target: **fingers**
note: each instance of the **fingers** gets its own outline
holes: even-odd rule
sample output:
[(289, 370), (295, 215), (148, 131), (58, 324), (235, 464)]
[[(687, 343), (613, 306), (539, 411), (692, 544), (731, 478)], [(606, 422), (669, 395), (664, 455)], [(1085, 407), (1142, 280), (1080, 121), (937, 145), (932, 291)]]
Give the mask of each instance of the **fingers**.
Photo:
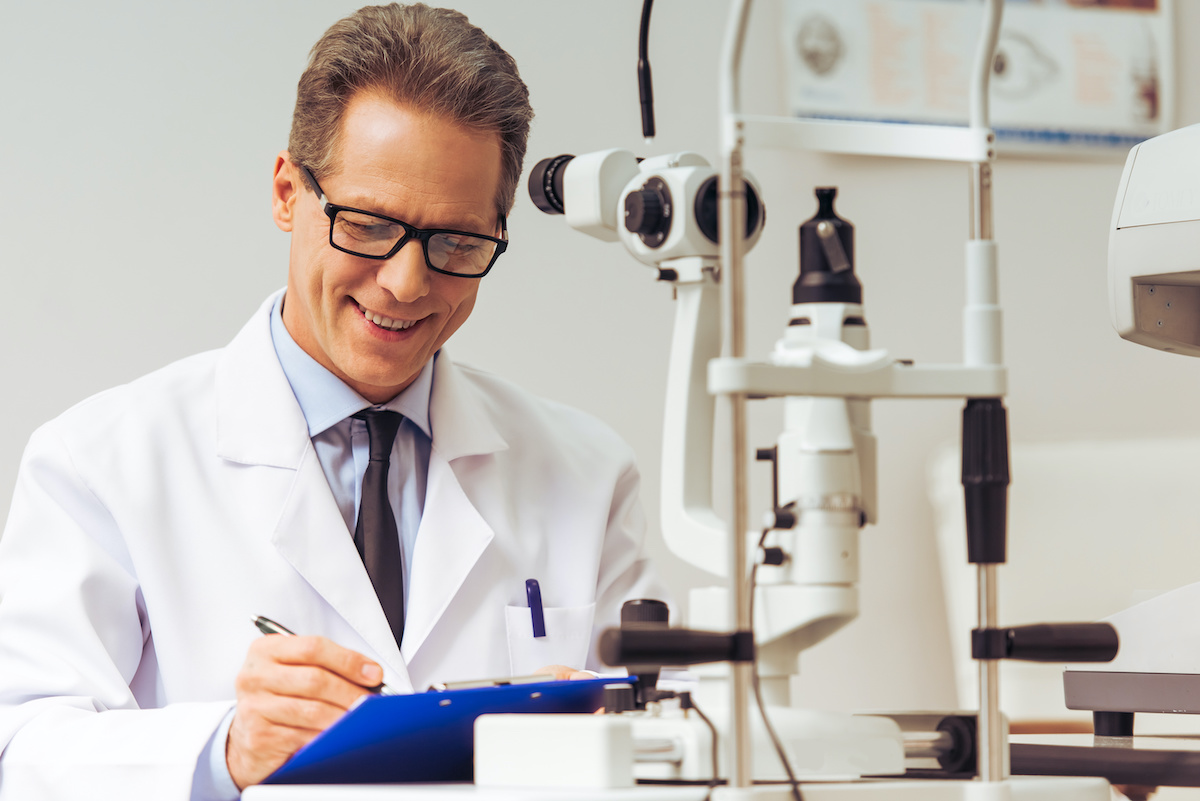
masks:
[(556, 680), (566, 680), (574, 669), (560, 665), (549, 665), (534, 671), (534, 675), (550, 675)]
[(362, 695), (365, 689), (377, 686), (382, 680), (382, 667), (364, 656), (320, 637), (299, 637), (269, 636), (254, 640), (235, 684), (239, 691), (254, 692), (265, 691), (275, 694), (324, 700), (346, 709)]
[(383, 670), (379, 665), (361, 654), (338, 645), (323, 637), (295, 637), (264, 637), (254, 641), (250, 651), (263, 652), (282, 664), (318, 666), (352, 683), (365, 688), (377, 686), (383, 680)]
[(585, 671), (576, 669), (561, 665), (550, 665), (534, 671), (534, 675), (551, 675), (556, 680), (571, 680), (596, 678), (595, 674)]
[(1147, 801), (1159, 788), (1151, 786), (1129, 785), (1114, 785), (1114, 789), (1123, 795), (1130, 801)]
[(256, 638), (236, 679), (237, 706), (226, 744), (226, 760), (231, 776), (239, 788), (258, 783), (285, 762), (293, 753), (334, 722), (357, 700), (382, 681), (382, 667), (362, 655), (339, 646), (323, 637), (275, 636)]
[(316, 699), (274, 695), (261, 693), (246, 696), (240, 700), (234, 721), (241, 724), (240, 731), (246, 733), (251, 741), (261, 740), (276, 728), (292, 730), (287, 732), (278, 732), (278, 736), (292, 741), (305, 742), (338, 720), (347, 709), (340, 706)]

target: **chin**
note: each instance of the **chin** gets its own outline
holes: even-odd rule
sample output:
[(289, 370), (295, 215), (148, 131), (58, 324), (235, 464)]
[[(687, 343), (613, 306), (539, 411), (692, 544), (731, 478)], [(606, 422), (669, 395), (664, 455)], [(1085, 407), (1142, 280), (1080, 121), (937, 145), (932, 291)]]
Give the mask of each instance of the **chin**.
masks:
[(360, 395), (369, 392), (373, 394), (391, 393), (390, 397), (398, 393), (419, 374), (420, 366), (410, 371), (390, 371), (386, 373), (363, 372), (358, 374), (351, 374), (351, 378), (360, 390)]

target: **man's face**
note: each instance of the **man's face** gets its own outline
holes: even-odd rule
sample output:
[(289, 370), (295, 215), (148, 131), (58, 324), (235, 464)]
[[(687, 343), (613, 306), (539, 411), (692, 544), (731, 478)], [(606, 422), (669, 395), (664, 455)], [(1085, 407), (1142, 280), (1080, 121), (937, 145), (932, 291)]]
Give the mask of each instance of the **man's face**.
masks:
[[(276, 162), (273, 207), (277, 226), (293, 234), (283, 317), (287, 329), (303, 350), (369, 401), (380, 403), (391, 399), (413, 381), (427, 361), (466, 320), (474, 306), (480, 279), (439, 274), (427, 268), (420, 242), (413, 238), (388, 260), (372, 260), (342, 252), (329, 245), (329, 219), (285, 151)], [(438, 117), (418, 113), (375, 94), (360, 92), (351, 99), (344, 117), (337, 171), (319, 178), (328, 202), (399, 219), (419, 228), (442, 228), (500, 236), (495, 198), (501, 175), (500, 140), (496, 133), (472, 131)]]

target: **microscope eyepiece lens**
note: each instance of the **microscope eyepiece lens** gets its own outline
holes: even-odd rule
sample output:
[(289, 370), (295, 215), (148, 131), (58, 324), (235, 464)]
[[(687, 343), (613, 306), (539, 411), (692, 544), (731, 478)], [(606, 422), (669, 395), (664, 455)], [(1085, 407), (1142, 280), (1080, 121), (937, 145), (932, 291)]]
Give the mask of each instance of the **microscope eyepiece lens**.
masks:
[(570, 154), (565, 154), (554, 157), (542, 159), (531, 170), (528, 181), (528, 191), (531, 199), (537, 208), (548, 214), (563, 214), (565, 210), (563, 183), (565, 168), (575, 157)]

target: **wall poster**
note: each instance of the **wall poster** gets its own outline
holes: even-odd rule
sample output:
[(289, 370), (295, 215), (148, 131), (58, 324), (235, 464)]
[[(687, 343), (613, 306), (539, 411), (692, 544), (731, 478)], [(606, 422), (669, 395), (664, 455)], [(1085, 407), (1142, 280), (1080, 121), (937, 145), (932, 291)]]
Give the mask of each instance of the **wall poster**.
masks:
[[(1174, 92), (1173, 0), (1008, 0), (993, 65), (990, 110), (1000, 152), (1126, 151), (1131, 145), (1172, 128)], [(785, 26), (789, 112), (796, 117), (965, 125), (968, 118), (968, 84), (982, 21), (983, 4), (975, 0), (785, 0)]]

